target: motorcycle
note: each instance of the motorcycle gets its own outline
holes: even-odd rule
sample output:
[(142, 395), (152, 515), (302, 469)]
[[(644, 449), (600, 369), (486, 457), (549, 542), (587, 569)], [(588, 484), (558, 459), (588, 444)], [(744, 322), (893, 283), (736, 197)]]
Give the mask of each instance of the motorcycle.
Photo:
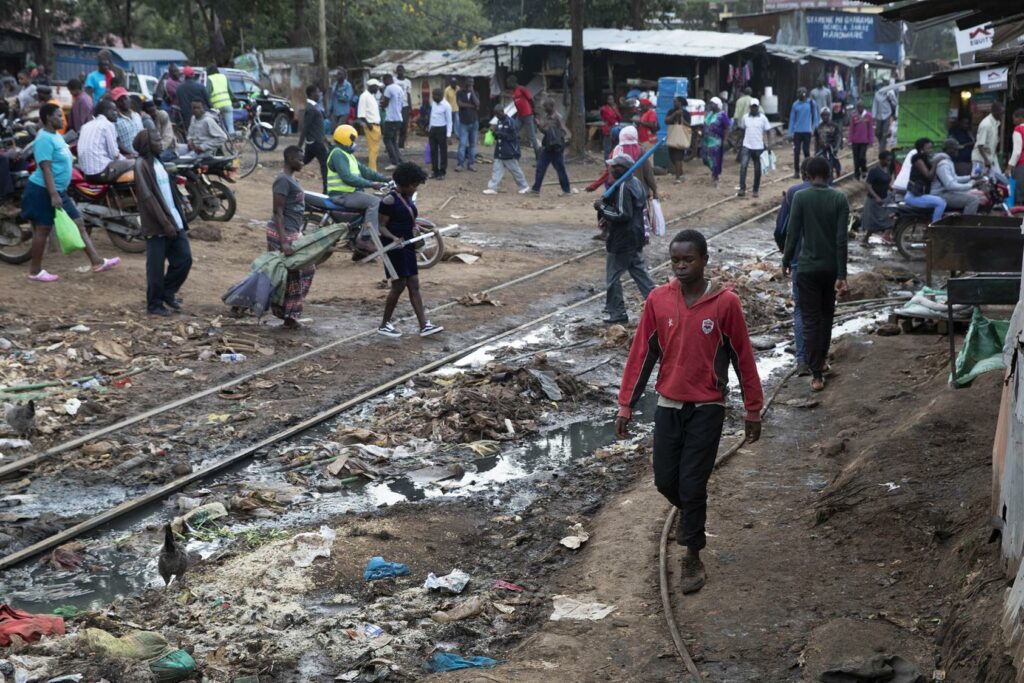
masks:
[(75, 201), (87, 230), (103, 227), (111, 242), (120, 249), (129, 253), (141, 253), (145, 251), (145, 240), (142, 235), (137, 199), (134, 187), (134, 170), (127, 170), (112, 183), (106, 184), (93, 183), (87, 180), (79, 168), (73, 166), (69, 195)]
[(235, 122), (236, 137), (251, 139), (259, 151), (273, 151), (277, 148), (279, 141), (277, 132), (271, 124), (261, 120), (262, 108), (259, 104), (248, 102), (243, 105), (245, 113), (244, 119)]
[[(352, 211), (336, 204), (323, 194), (305, 191), (305, 218), (303, 233), (333, 224), (342, 223), (347, 224), (348, 229), (340, 247), (336, 246), (333, 251), (352, 251), (352, 261), (358, 261), (374, 253), (375, 247), (368, 239), (359, 237), (365, 222), (365, 213)], [(429, 269), (441, 261), (445, 250), (443, 238), (436, 225), (428, 219), (420, 217), (416, 221), (414, 236), (423, 238), (414, 243), (417, 254), (417, 264), (420, 269)], [(395, 187), (393, 181), (377, 194), (385, 195)]]
[(179, 158), (174, 164), (174, 172), (185, 181), (179, 187), (191, 208), (185, 219), (191, 221), (200, 217), (205, 220), (226, 222), (232, 220), (237, 208), (237, 201), (234, 193), (228, 185), (218, 180), (213, 180), (210, 176), (215, 176), (233, 184), (238, 160), (234, 157), (204, 157), (202, 158)]
[[(924, 260), (926, 255), (926, 234), (928, 225), (932, 222), (932, 208), (918, 208), (910, 206), (901, 199), (893, 203), (887, 204), (886, 208), (895, 213), (893, 238), (897, 249), (905, 260)], [(982, 184), (972, 192), (980, 194), (979, 214), (1003, 214), (1010, 215), (1010, 209), (1006, 203), (1009, 196), (1009, 187), (1005, 183), (997, 182), (992, 176), (981, 176)], [(945, 215), (949, 215), (957, 211), (948, 211)]]

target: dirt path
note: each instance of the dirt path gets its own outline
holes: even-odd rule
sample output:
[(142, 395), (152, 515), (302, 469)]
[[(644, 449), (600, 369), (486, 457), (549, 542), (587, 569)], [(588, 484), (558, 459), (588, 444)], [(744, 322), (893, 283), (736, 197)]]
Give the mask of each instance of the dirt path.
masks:
[[(900, 655), (914, 663), (926, 678), (945, 670), (945, 680), (1011, 680), (998, 644), (989, 641), (998, 618), (1001, 576), (995, 545), (986, 545), (990, 448), (1000, 390), (1000, 377), (990, 373), (966, 391), (946, 387), (947, 359), (941, 338), (903, 336), (844, 338), (834, 351), (835, 374), (825, 393), (812, 397), (804, 381), (791, 380), (768, 417), (762, 442), (746, 448), (711, 480), (706, 562), (709, 584), (693, 597), (674, 594), (678, 624), (706, 681), (814, 681), (828, 668), (865, 661), (876, 654)], [(554, 670), (564, 681), (624, 680), (675, 681), (684, 676), (661, 615), (657, 575), (658, 539), (667, 506), (646, 475), (634, 488), (608, 499), (589, 525), (594, 536), (575, 562), (548, 590), (616, 606), (614, 614), (598, 622), (550, 622), (507, 656), (507, 663), (486, 674), (465, 673), (445, 679), (465, 681), (546, 681)], [(676, 547), (670, 546), (670, 569), (682, 559)]]

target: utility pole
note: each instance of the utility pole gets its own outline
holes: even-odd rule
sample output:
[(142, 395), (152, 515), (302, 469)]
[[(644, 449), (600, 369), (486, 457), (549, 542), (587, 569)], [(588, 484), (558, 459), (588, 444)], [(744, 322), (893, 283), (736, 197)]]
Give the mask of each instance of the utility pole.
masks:
[(580, 157), (585, 153), (586, 141), (584, 93), (584, 49), (583, 40), (584, 18), (584, 0), (570, 0), (571, 24), (571, 47), (570, 64), (571, 86), (570, 130), (572, 134), (571, 144), (574, 152)]
[(321, 74), (322, 81), (320, 86), (326, 91), (329, 84), (328, 65), (326, 28), (326, 0), (319, 0), (319, 43)]

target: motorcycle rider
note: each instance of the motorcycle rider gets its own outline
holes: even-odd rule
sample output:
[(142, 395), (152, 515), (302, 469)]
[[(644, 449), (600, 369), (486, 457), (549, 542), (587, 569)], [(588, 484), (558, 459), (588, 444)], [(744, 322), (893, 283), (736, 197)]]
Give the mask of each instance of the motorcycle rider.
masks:
[(350, 210), (364, 212), (366, 222), (375, 234), (379, 233), (379, 215), (380, 197), (362, 190), (367, 188), (378, 189), (383, 188), (388, 179), (357, 160), (355, 156), (355, 145), (359, 134), (354, 127), (346, 123), (334, 129), (333, 139), (336, 144), (332, 147), (327, 159), (327, 193), (333, 203)]
[(190, 149), (200, 154), (210, 155), (216, 154), (219, 150), (228, 140), (228, 136), (220, 124), (219, 117), (206, 107), (202, 101), (194, 99), (191, 103), (191, 111), (192, 119), (188, 129), (187, 140)]
[(979, 180), (972, 181), (971, 176), (958, 176), (955, 171), (953, 158), (961, 148), (955, 139), (948, 139), (943, 143), (942, 151), (934, 156), (935, 175), (931, 183), (930, 194), (937, 196), (945, 200), (947, 209), (961, 209), (964, 215), (976, 215), (979, 209), (980, 199), (978, 193), (971, 192), (983, 181)]
[(220, 113), (224, 123), (224, 127), (229, 137), (234, 137), (234, 112), (231, 93), (227, 77), (220, 73), (217, 65), (211, 65), (207, 70), (207, 85), (212, 108)]
[(113, 101), (107, 99), (99, 101), (94, 118), (81, 128), (77, 144), (78, 164), (87, 181), (93, 183), (106, 184), (112, 182), (132, 166), (132, 162), (126, 160), (119, 150), (114, 122), (117, 118), (116, 107)]

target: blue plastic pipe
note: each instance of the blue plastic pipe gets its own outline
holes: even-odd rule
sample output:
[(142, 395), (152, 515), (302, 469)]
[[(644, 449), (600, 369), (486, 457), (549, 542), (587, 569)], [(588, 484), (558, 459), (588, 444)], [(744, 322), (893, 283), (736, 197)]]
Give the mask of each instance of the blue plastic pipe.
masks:
[(652, 156), (659, 147), (664, 144), (665, 140), (659, 140), (646, 152), (621, 176), (606, 190), (602, 197), (605, 199), (609, 198), (618, 186), (632, 175), (648, 158)]

